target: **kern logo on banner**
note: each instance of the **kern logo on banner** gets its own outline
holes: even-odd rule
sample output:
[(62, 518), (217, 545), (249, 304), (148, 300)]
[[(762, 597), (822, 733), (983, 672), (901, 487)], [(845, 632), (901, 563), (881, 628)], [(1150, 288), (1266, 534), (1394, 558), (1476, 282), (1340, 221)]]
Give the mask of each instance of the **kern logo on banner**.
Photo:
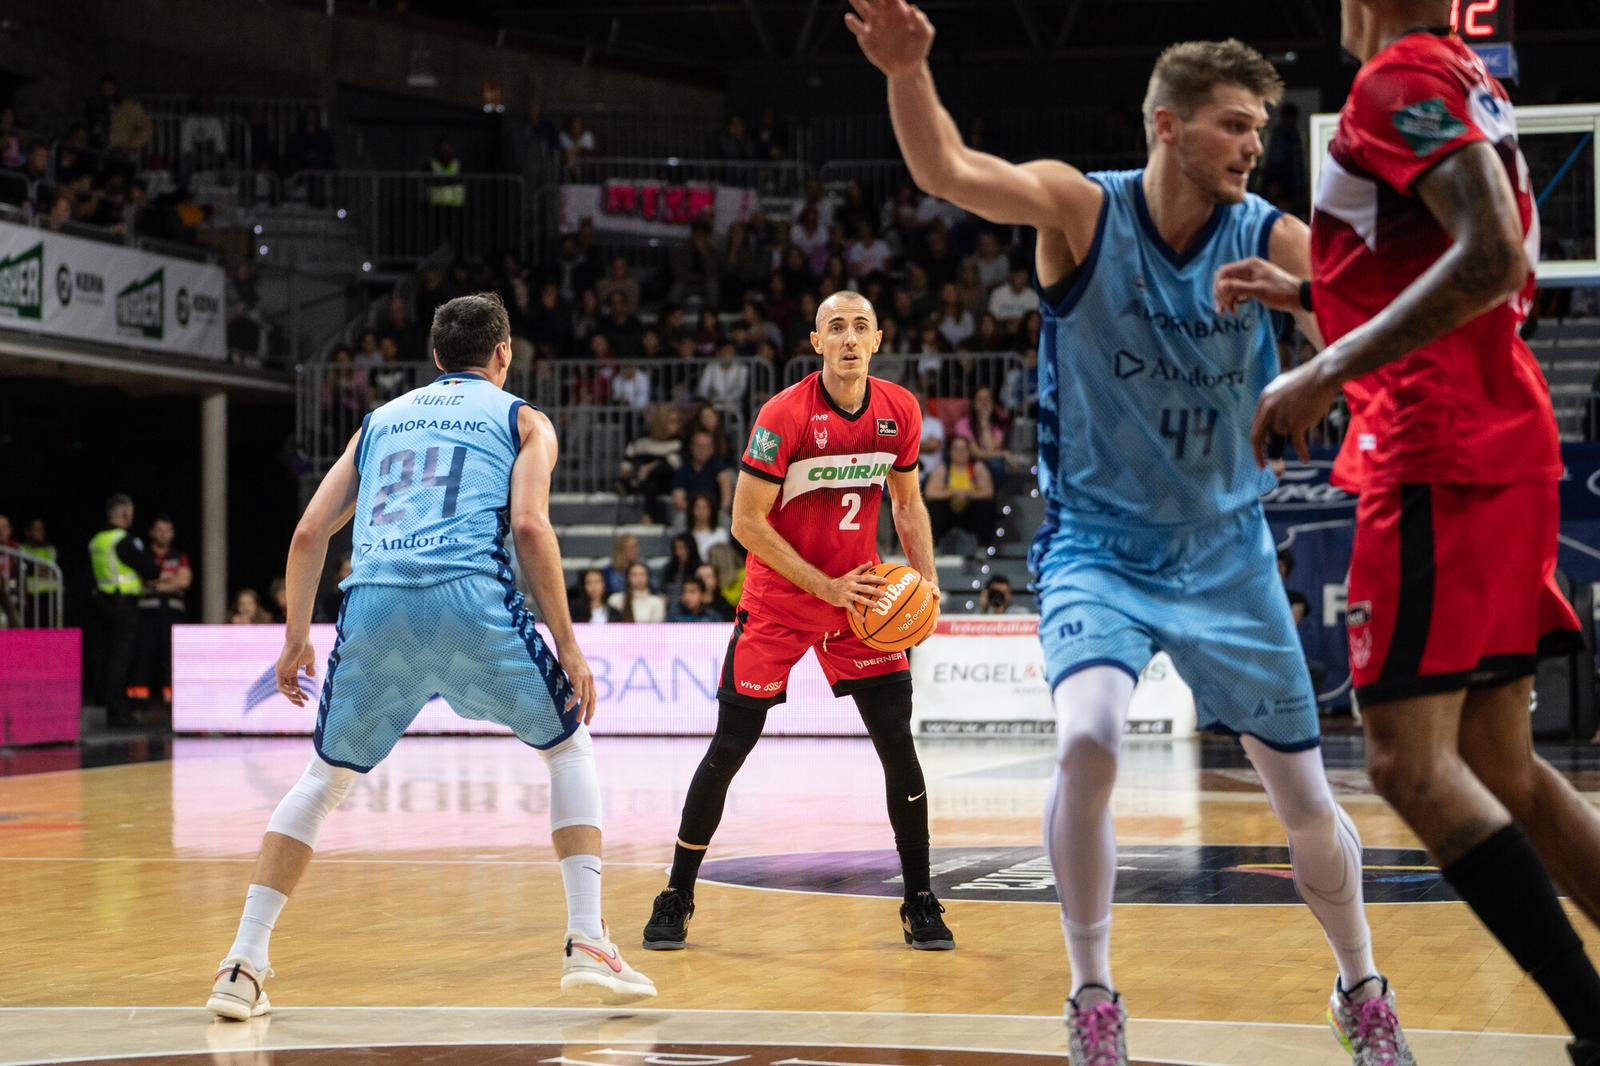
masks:
[(164, 269), (158, 269), (148, 277), (130, 284), (118, 292), (116, 304), (116, 322), (119, 333), (135, 333), (149, 340), (160, 341), (164, 335)]
[(11, 318), (41, 320), (43, 311), (43, 242), (38, 242), (30, 249), (8, 257), (0, 255), (0, 320)]
[(224, 274), (219, 266), (149, 253), (129, 247), (51, 233), (0, 222), (0, 328), (19, 329), (62, 338), (219, 359), (225, 354)]

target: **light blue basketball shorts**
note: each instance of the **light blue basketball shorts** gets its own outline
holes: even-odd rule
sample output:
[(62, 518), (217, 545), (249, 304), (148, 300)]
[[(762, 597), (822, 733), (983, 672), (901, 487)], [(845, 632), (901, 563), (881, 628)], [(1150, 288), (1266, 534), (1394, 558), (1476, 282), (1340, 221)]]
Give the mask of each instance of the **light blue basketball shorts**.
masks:
[(1109, 665), (1136, 677), (1157, 650), (1165, 650), (1195, 696), (1200, 730), (1253, 737), (1280, 751), (1307, 750), (1320, 744), (1320, 729), (1313, 689), (1276, 561), (1276, 547), (1260, 506), (1253, 506), (1181, 532), (1157, 529), (1109, 529), (1073, 520), (1053, 507), (1031, 549), (1029, 562), (1040, 600), (1040, 634), (1051, 691), (1066, 677), (1089, 667)]
[(564, 712), (571, 695), (571, 684), (537, 631), (520, 593), (491, 575), (471, 575), (421, 589), (363, 585), (348, 589), (341, 606), (336, 643), (328, 659), (314, 736), (315, 751), (328, 763), (366, 773), (385, 758), (429, 699), (442, 696), (459, 716), (504, 724), (530, 746), (545, 750), (570, 737), (578, 725), (576, 711)]

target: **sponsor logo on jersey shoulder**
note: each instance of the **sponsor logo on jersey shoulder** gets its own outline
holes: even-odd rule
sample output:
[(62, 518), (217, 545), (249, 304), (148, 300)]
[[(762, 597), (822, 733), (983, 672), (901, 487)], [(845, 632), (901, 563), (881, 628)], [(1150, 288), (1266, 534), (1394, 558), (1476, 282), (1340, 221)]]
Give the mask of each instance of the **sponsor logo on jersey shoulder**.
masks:
[(1404, 138), (1418, 158), (1425, 158), (1450, 144), (1467, 132), (1466, 124), (1450, 112), (1443, 99), (1435, 98), (1413, 104), (1396, 112), (1392, 120), (1396, 129)]
[(877, 420), (877, 435), (882, 436), (898, 436), (898, 429), (897, 420), (890, 418), (881, 418)]
[(775, 464), (782, 444), (782, 436), (758, 425), (754, 430), (745, 456), (752, 461), (768, 464)]

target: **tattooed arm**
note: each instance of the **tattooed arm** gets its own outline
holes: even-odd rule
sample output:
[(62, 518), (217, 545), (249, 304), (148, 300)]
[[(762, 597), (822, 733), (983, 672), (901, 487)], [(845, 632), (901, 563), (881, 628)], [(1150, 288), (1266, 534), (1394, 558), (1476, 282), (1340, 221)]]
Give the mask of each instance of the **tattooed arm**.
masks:
[(1453, 237), (1455, 245), (1376, 317), (1343, 338), (1319, 358), (1322, 382), (1334, 386), (1373, 371), (1451, 332), (1511, 297), (1524, 286), (1530, 267), (1525, 254), (1519, 208), (1500, 156), (1492, 146), (1480, 142), (1456, 153), (1427, 174), (1417, 186), (1418, 194), (1438, 222)]
[(1259, 464), (1265, 465), (1268, 440), (1276, 435), (1290, 439), (1303, 460), (1309, 456), (1307, 431), (1325, 416), (1343, 383), (1370, 373), (1448, 334), (1514, 295), (1525, 284), (1530, 267), (1523, 248), (1520, 212), (1502, 161), (1494, 148), (1481, 142), (1458, 151), (1429, 172), (1417, 185), (1418, 195), (1455, 243), (1442, 257), (1373, 319), (1342, 337), (1310, 362), (1276, 379), (1261, 397), (1251, 434)]

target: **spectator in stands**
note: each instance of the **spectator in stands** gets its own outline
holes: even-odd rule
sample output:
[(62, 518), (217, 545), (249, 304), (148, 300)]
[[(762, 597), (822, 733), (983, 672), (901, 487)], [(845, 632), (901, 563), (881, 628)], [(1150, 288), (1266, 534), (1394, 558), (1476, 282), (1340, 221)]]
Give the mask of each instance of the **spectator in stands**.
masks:
[(712, 435), (701, 430), (691, 434), (688, 460), (679, 466), (674, 475), (672, 495), (675, 512), (680, 516), (687, 517), (689, 501), (696, 495), (708, 495), (717, 501), (719, 510), (725, 513), (730, 510), (733, 490), (733, 472), (727, 464), (715, 457)]
[(658, 321), (664, 346), (670, 351), (676, 351), (681, 341), (692, 336), (692, 331), (682, 307), (672, 303), (662, 305), (658, 313)]
[(8, 106), (0, 108), (0, 169), (16, 171), (20, 172), (24, 169), (27, 157), (22, 132), (18, 126), (14, 109)]
[(642, 556), (640, 544), (637, 535), (622, 533), (614, 537), (611, 561), (602, 572), (607, 596), (621, 591), (626, 587), (628, 570), (635, 563), (641, 561)]
[(385, 319), (377, 333), (380, 344), (385, 340), (393, 340), (398, 358), (405, 361), (422, 360), (427, 354), (427, 332), (411, 318), (405, 298), (398, 295), (390, 296), (385, 307)]
[(788, 131), (779, 119), (775, 108), (769, 105), (763, 108), (755, 132), (755, 142), (758, 157), (767, 160), (780, 160), (786, 156), (789, 142)]
[(991, 575), (985, 586), (983, 598), (980, 607), (979, 613), (989, 615), (1001, 615), (1026, 613), (1023, 609), (1013, 604), (1013, 589), (1010, 579), (1004, 575), (996, 573)]
[(1027, 312), (1037, 310), (1039, 303), (1038, 295), (1028, 283), (1029, 277), (1027, 270), (1019, 267), (1010, 271), (1007, 284), (994, 290), (989, 299), (988, 309), (998, 320), (1008, 334), (1016, 334), (1022, 318)]
[(615, 307), (615, 297), (620, 295), (627, 315), (637, 314), (640, 304), (640, 284), (631, 274), (630, 267), (625, 257), (616, 256), (611, 261), (608, 275), (596, 284), (596, 293), (602, 304), (608, 307)]
[[(436, 310), (455, 295), (447, 285), (443, 272), (436, 269), (427, 269), (419, 272), (415, 297), (416, 321), (431, 323)], [(521, 307), (517, 305), (519, 272), (513, 255), (510, 264), (502, 263), (502, 277), (496, 281), (503, 281), (504, 287), (496, 286), (513, 324), (520, 323), (525, 317), (527, 310), (527, 290), (525, 282), (520, 286), (523, 297)]]
[(229, 619), (230, 624), (252, 625), (257, 624), (271, 624), (273, 620), (270, 614), (262, 608), (259, 596), (254, 589), (246, 587), (237, 592), (232, 612)]
[(321, 110), (315, 106), (308, 106), (302, 114), (299, 128), (290, 137), (284, 159), (286, 172), (291, 174), (307, 171), (327, 171), (336, 169), (335, 147), (331, 135), (323, 128)]
[(988, 467), (997, 492), (1003, 486), (1008, 472), (1018, 466), (1018, 459), (1006, 450), (1011, 426), (1007, 413), (996, 406), (993, 389), (983, 385), (972, 392), (969, 412), (959, 420), (955, 428), (955, 434), (971, 442), (973, 456)]
[(801, 210), (790, 229), (790, 243), (802, 253), (808, 270), (814, 275), (819, 276), (824, 272), (827, 262), (829, 231), (820, 219), (819, 210), (815, 204), (807, 204)]
[(639, 359), (648, 360), (663, 360), (667, 354), (663, 344), (660, 330), (657, 325), (649, 325), (644, 328), (641, 334)]
[(408, 374), (406, 365), (400, 361), (399, 350), (394, 337), (386, 335), (377, 342), (381, 363), (368, 374), (369, 390), (369, 409), (374, 409), (407, 391)]
[(708, 558), (712, 548), (719, 544), (729, 543), (729, 532), (719, 524), (718, 502), (713, 496), (706, 494), (697, 494), (692, 499), (689, 510), (688, 532), (694, 539), (700, 558)]
[(80, 177), (92, 180), (97, 170), (96, 159), (91, 150), (88, 128), (80, 122), (74, 122), (69, 128), (65, 137), (57, 146), (56, 167), (56, 181), (62, 185), (73, 185)]
[(698, 577), (690, 576), (682, 583), (681, 590), (668, 617), (668, 622), (679, 623), (720, 622), (724, 620), (712, 609), (710, 602), (710, 594)]
[(723, 344), (727, 338), (717, 313), (711, 307), (700, 311), (693, 336), (697, 353), (703, 356), (712, 356)]
[(757, 239), (755, 230), (745, 222), (736, 220), (729, 229), (724, 262), (724, 270), (719, 289), (723, 310), (734, 310), (746, 301), (748, 293), (758, 289), (765, 281), (770, 273), (767, 269), (768, 251), (763, 242)]
[(997, 234), (991, 229), (985, 229), (979, 233), (974, 254), (968, 257), (964, 264), (971, 264), (976, 270), (978, 278), (987, 293), (1005, 283), (1010, 272), (1010, 262), (1001, 249)]
[(673, 246), (671, 257), (673, 282), (669, 295), (670, 302), (681, 303), (691, 299), (697, 299), (703, 307), (714, 308), (719, 307), (718, 296), (725, 261), (709, 219), (702, 216), (692, 224), (688, 241)]
[(594, 287), (599, 279), (599, 274), (590, 258), (583, 250), (576, 234), (567, 234), (562, 237), (555, 266), (556, 273), (559, 278), (560, 296), (569, 304), (576, 304), (582, 292)]
[(111, 151), (133, 166), (137, 165), (151, 145), (154, 135), (154, 123), (147, 111), (136, 98), (119, 96), (111, 112), (108, 136), (108, 145)]
[(965, 212), (959, 207), (952, 203), (930, 195), (925, 195), (916, 203), (915, 222), (918, 229), (925, 231), (937, 224), (941, 224), (946, 233), (965, 221)]
[(533, 174), (544, 161), (553, 157), (559, 146), (559, 135), (553, 123), (544, 115), (540, 98), (535, 94), (529, 100), (523, 115), (509, 122), (507, 131), (508, 153), (512, 172), (526, 176)]
[(724, 129), (716, 143), (717, 158), (728, 161), (748, 161), (754, 157), (754, 146), (747, 134), (743, 117), (734, 113), (727, 118)]
[(891, 317), (886, 317), (880, 321), (880, 326), (883, 336), (879, 346), (878, 355), (895, 355), (906, 354), (909, 344), (898, 320)]
[(66, 188), (56, 191), (51, 201), (46, 221), (47, 228), (53, 232), (60, 233), (73, 221), (75, 202), (72, 192)]
[(987, 467), (976, 459), (971, 450), (971, 443), (966, 437), (952, 436), (946, 442), (943, 460), (928, 476), (924, 490), (936, 546), (951, 529), (960, 528), (972, 533), (981, 549), (992, 545), (995, 535), (994, 486)]
[(227, 129), (221, 117), (215, 114), (211, 95), (205, 92), (196, 95), (189, 110), (180, 122), (179, 143), (180, 152), (179, 171), (184, 179), (195, 171), (212, 169), (227, 158), (229, 143)]
[(696, 432), (704, 432), (711, 435), (713, 443), (713, 454), (722, 461), (732, 465), (734, 457), (733, 441), (726, 427), (726, 420), (722, 409), (709, 403), (703, 403), (695, 410), (685, 441), (687, 446), (689, 436)]
[(960, 261), (951, 248), (948, 232), (942, 224), (936, 224), (926, 231), (924, 252), (916, 261), (927, 270), (929, 285), (939, 291), (945, 284), (956, 282), (959, 273)]
[(987, 312), (989, 290), (981, 281), (977, 264), (970, 257), (962, 262), (956, 284), (958, 296), (961, 305), (974, 315), (975, 319)]
[(528, 317), (527, 336), (542, 359), (566, 358), (570, 353), (573, 343), (573, 314), (571, 306), (562, 299), (559, 285), (550, 281), (541, 287), (539, 299)]
[(953, 282), (947, 282), (942, 286), (940, 297), (941, 305), (937, 326), (941, 335), (952, 348), (957, 348), (966, 342), (976, 331), (972, 312), (964, 306), (957, 285)]
[(1021, 350), (1022, 366), (1009, 368), (1001, 389), (1001, 400), (1006, 407), (1020, 416), (1036, 420), (1038, 416), (1038, 348), (1035, 346)]
[(625, 293), (614, 290), (610, 293), (607, 314), (598, 327), (619, 359), (629, 360), (638, 358), (641, 344), (642, 326), (639, 319), (629, 310)]
[(889, 244), (877, 234), (870, 219), (862, 218), (857, 222), (854, 237), (846, 247), (844, 255), (846, 265), (851, 275), (859, 279), (886, 272), (893, 257), (893, 251)]
[(369, 329), (362, 332), (359, 337), (353, 362), (356, 367), (369, 372), (383, 364), (383, 358), (380, 351), (377, 332)]
[(1001, 329), (997, 318), (985, 309), (978, 317), (977, 329), (968, 340), (966, 347), (973, 352), (1003, 352), (1015, 346), (1012, 339), (1007, 337)]
[(748, 364), (737, 355), (736, 343), (731, 340), (723, 343), (718, 349), (716, 357), (701, 373), (697, 393), (711, 404), (724, 408), (736, 408), (742, 404), (747, 393), (750, 373)]
[(658, 585), (669, 598), (675, 600), (684, 581), (694, 575), (703, 562), (695, 538), (687, 532), (675, 534), (670, 544), (669, 555), (658, 576)]
[(173, 626), (184, 621), (187, 615), (187, 593), (192, 585), (193, 574), (188, 556), (175, 546), (175, 526), (170, 517), (158, 514), (148, 530), (150, 551), (159, 569), (159, 575), (153, 582), (147, 583), (139, 603), (140, 621), (139, 642), (135, 679), (148, 689), (151, 702), (170, 703), (171, 667), (171, 631)]
[(911, 262), (907, 270), (907, 279), (905, 287), (910, 299), (912, 315), (919, 326), (939, 309), (936, 293), (930, 286), (930, 276), (928, 270), (919, 262)]
[(1031, 351), (1037, 353), (1040, 343), (1042, 328), (1042, 316), (1038, 310), (1034, 309), (1025, 313), (1021, 321), (1021, 327), (1018, 331), (1016, 348), (1020, 352), (1026, 352)]
[(286, 578), (282, 574), (269, 584), (267, 608), (272, 617), (274, 622), (282, 624), (287, 621), (287, 601)]
[(784, 250), (779, 270), (788, 292), (798, 294), (814, 292), (816, 276), (811, 269), (806, 252), (790, 242)]
[(569, 171), (575, 169), (579, 160), (597, 154), (597, 143), (593, 133), (586, 128), (584, 120), (581, 115), (574, 114), (569, 119), (566, 127), (559, 136), (558, 144)]
[(753, 299), (745, 299), (740, 308), (740, 322), (747, 328), (752, 345), (758, 345), (764, 341), (776, 346), (781, 346), (783, 342), (783, 332), (776, 324), (767, 319), (760, 301)]
[[(631, 416), (641, 416), (653, 402), (653, 384), (649, 373), (640, 363), (634, 362), (620, 368), (610, 384), (610, 401), (627, 409)], [(638, 425), (636, 420), (631, 425)]]
[(82, 118), (95, 145), (103, 147), (108, 144), (112, 113), (119, 97), (115, 80), (110, 74), (101, 77), (96, 92), (85, 101)]
[(246, 257), (237, 264), (228, 284), (226, 306), (228, 318), (226, 330), (226, 345), (230, 355), (243, 356), (255, 359), (260, 355), (263, 320), (260, 310), (260, 297), (257, 283), (255, 262)]
[(590, 568), (583, 570), (569, 592), (569, 606), (571, 618), (577, 623), (601, 624), (619, 621), (608, 604), (607, 582), (605, 574), (601, 570)]
[(637, 561), (629, 565), (626, 574), (626, 588), (609, 596), (607, 604), (620, 622), (657, 623), (666, 621), (666, 598), (651, 591), (651, 577), (648, 566), (642, 561)]
[(49, 181), (50, 159), (50, 151), (47, 145), (37, 144), (29, 150), (25, 169), (23, 173), (25, 184), (25, 202), (40, 212), (49, 210), (53, 202), (52, 191)]
[(337, 623), (342, 606), (344, 593), (340, 585), (352, 574), (352, 558), (348, 553), (340, 557), (335, 572), (334, 580), (318, 601), (315, 613), (315, 620), (321, 623), (330, 624)]
[(736, 609), (740, 601), (747, 576), (745, 565), (731, 544), (723, 543), (714, 546), (706, 558), (715, 578), (715, 584), (710, 587), (721, 593), (720, 597), (729, 608)]
[(707, 608), (716, 621), (729, 622), (734, 620), (736, 610), (726, 599), (721, 592), (716, 569), (708, 562), (702, 562), (693, 575), (707, 591)]

